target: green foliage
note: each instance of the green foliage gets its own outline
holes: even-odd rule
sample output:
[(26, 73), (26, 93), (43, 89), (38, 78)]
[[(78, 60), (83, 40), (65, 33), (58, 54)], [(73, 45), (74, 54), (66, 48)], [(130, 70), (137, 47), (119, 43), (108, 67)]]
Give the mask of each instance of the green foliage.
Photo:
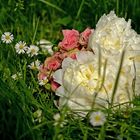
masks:
[[(58, 126), (54, 126), (54, 121), (53, 116), (58, 110), (53, 103), (54, 97), (52, 92), (39, 88), (38, 82), (36, 78), (37, 72), (29, 72), (27, 66), (30, 59), (23, 55), (17, 55), (14, 49), (14, 45), (5, 45), (0, 40), (0, 138), (3, 140), (46, 140), (93, 140), (91, 139), (100, 140), (113, 140), (121, 138), (131, 140), (140, 140), (140, 109), (139, 96), (134, 101), (134, 107), (123, 110), (112, 110), (110, 109), (106, 110), (107, 116), (107, 121), (104, 126), (95, 128), (90, 125), (88, 119), (82, 120), (74, 119), (70, 116), (66, 117), (68, 121), (67, 125), (62, 128)], [(61, 38), (61, 29), (77, 29), (81, 31), (87, 27), (95, 28), (98, 20), (104, 13), (109, 13), (110, 10), (116, 10), (117, 15), (125, 17), (127, 19), (131, 18), (133, 28), (140, 34), (140, 0), (1, 0), (0, 5), (0, 36), (7, 31), (14, 33), (14, 40), (13, 44), (20, 40), (24, 40), (29, 44), (33, 44), (43, 38), (50, 40), (56, 44)], [(11, 78), (11, 75), (19, 71), (22, 75), (22, 79), (15, 81)], [(42, 109), (41, 122), (35, 121), (36, 119), (35, 112)], [(43, 61), (45, 57), (39, 56), (39, 58)], [(62, 118), (65, 119), (65, 118), (62, 113)]]

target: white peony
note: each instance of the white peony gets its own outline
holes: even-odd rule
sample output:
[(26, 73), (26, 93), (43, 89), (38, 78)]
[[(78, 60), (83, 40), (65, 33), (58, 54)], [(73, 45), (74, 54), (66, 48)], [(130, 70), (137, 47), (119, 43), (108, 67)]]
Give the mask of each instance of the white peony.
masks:
[[(82, 51), (77, 53), (77, 60), (74, 60), (70, 58), (65, 58), (62, 63), (62, 69), (57, 70), (54, 74), (53, 76), (54, 80), (55, 81), (61, 85), (56, 91), (56, 95), (60, 96), (59, 101), (59, 107), (61, 108), (66, 105), (73, 111), (75, 112), (79, 112), (80, 116), (85, 116), (90, 109), (94, 106), (95, 107), (108, 107), (110, 101), (111, 103), (112, 91), (115, 79), (116, 73), (113, 69), (117, 69), (118, 65), (107, 65), (107, 66), (104, 84), (102, 81), (103, 81), (104, 64), (105, 62), (103, 59), (101, 62), (101, 73), (99, 77), (98, 70), (98, 57), (91, 52), (87, 51)], [(121, 76), (118, 88), (116, 95), (114, 99), (114, 104), (118, 104), (127, 102), (129, 99), (127, 92), (127, 90), (129, 91), (131, 79), (131, 76), (126, 76), (125, 67), (123, 70), (122, 68)], [(96, 94), (98, 96), (95, 98)]]
[[(99, 47), (101, 50), (102, 57), (108, 59), (108, 63), (113, 64), (111, 65), (116, 65), (119, 63), (118, 59), (123, 49), (125, 49), (125, 67), (129, 68), (129, 73), (134, 76), (133, 77), (133, 79), (136, 73), (136, 93), (140, 95), (140, 93), (138, 93), (138, 89), (140, 88), (140, 45), (140, 35), (139, 35), (132, 29), (131, 28), (131, 20), (125, 21), (125, 19), (124, 18), (120, 18), (115, 15), (114, 11), (112, 11), (107, 15), (104, 14), (99, 20), (96, 26), (96, 28), (94, 32), (92, 33), (90, 37), (88, 46), (91, 48), (92, 48), (96, 55), (98, 54)], [(136, 70), (136, 72), (135, 71), (133, 63), (133, 61), (135, 62)]]

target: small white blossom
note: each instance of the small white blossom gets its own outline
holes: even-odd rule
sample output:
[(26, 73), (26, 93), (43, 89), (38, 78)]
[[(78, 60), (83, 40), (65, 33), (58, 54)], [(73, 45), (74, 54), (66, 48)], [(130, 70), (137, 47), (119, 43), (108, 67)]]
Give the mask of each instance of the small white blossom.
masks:
[(54, 52), (53, 52), (52, 48), (50, 48), (47, 50), (49, 54), (53, 55)]
[(38, 46), (39, 44), (43, 52), (47, 52), (46, 51), (50, 54), (53, 55), (53, 50), (52, 49), (53, 45), (50, 41), (43, 39), (42, 39), (38, 42)]
[(27, 54), (32, 57), (32, 56), (37, 55), (38, 55), (39, 48), (38, 47), (34, 45), (30, 45), (30, 46), (27, 51)]
[(38, 121), (40, 123), (42, 120), (42, 110), (38, 109), (38, 110), (34, 112), (34, 115), (33, 113), (35, 120), (34, 118), (34, 122)]
[(13, 74), (11, 77), (15, 80), (19, 80), (17, 79), (21, 78), (22, 74), (18, 72), (19, 73)]
[(55, 121), (54, 126), (56, 126), (60, 125), (60, 127), (63, 127), (65, 124), (66, 126), (67, 120), (63, 120), (60, 115), (59, 113), (56, 113), (53, 117)]
[(1, 39), (3, 42), (4, 43), (8, 44), (12, 42), (14, 38), (12, 33), (8, 32), (5, 32), (5, 34), (4, 32), (1, 38)]
[(99, 111), (91, 113), (90, 118), (90, 123), (94, 126), (99, 126), (104, 124), (106, 120), (105, 115), (103, 112)]
[(15, 46), (16, 52), (19, 54), (24, 54), (25, 53), (27, 49), (26, 42), (22, 41), (19, 41)]
[(42, 86), (46, 85), (48, 82), (48, 81), (47, 77), (45, 77), (41, 80), (39, 80), (39, 85)]
[(37, 60), (33, 62), (29, 65), (28, 66), (30, 69), (35, 70), (35, 69), (39, 70), (40, 66), (40, 62), (37, 58)]

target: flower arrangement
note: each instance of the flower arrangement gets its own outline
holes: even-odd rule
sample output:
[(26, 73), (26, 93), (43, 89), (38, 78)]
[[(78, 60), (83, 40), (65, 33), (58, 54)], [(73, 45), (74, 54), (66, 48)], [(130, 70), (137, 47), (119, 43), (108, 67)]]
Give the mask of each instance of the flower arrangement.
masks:
[(56, 52), (51, 56), (46, 58), (46, 59), (43, 65), (41, 66), (40, 71), (38, 75), (38, 79), (41, 80), (41, 81), (46, 79), (46, 77), (51, 84), (51, 87), (54, 92), (56, 89), (59, 85), (60, 84), (54, 81), (56, 80), (53, 80), (53, 76), (52, 76), (54, 72), (62, 67), (62, 63), (65, 58), (69, 57), (73, 59), (76, 59), (76, 53), (80, 51), (86, 50), (88, 49), (87, 47), (89, 35), (93, 32), (93, 30), (89, 28), (88, 28), (80, 34), (77, 30), (63, 30), (64, 39), (58, 44), (59, 49), (60, 50)]
[[(140, 37), (131, 27), (131, 21), (126, 22), (124, 18), (120, 18), (115, 15), (114, 11), (112, 11), (107, 15), (103, 15), (99, 20), (96, 26), (95, 30), (88, 28), (81, 33), (74, 29), (70, 30), (62, 30), (64, 38), (58, 45), (59, 50), (55, 52), (52, 56), (46, 58), (45, 62), (40, 68), (38, 76), (39, 81), (42, 81), (44, 86), (48, 83), (51, 83), (51, 88), (59, 98), (56, 105), (60, 110), (66, 106), (75, 114), (76, 113), (84, 118), (94, 107), (100, 109), (114, 107), (114, 106), (125, 107), (131, 104), (131, 102), (134, 96), (139, 94), (138, 90), (140, 82), (140, 73), (139, 68), (140, 60), (139, 62), (140, 54)], [(91, 119), (94, 115), (92, 113)]]
[[(115, 109), (120, 108), (133, 107), (132, 101), (135, 95), (140, 95), (139, 89), (140, 81), (140, 37), (131, 27), (131, 20), (125, 21), (125, 18), (120, 18), (115, 15), (114, 11), (111, 11), (110, 13), (101, 17), (98, 22), (95, 29), (87, 28), (81, 33), (74, 29), (70, 30), (70, 29), (61, 30), (64, 37), (57, 45), (57, 49), (55, 52), (53, 45), (50, 41), (43, 39), (39, 41), (36, 45), (32, 44), (28, 45), (24, 41), (20, 41), (15, 44), (15, 52), (19, 55), (26, 54), (32, 61), (29, 65), (28, 63), (28, 68), (32, 70), (37, 70), (38, 73), (37, 76), (39, 83), (41, 89), (43, 85), (48, 91), (48, 84), (51, 88), (51, 92), (55, 93), (53, 95), (59, 97), (54, 102), (56, 106), (60, 111), (60, 114), (56, 113), (53, 117), (55, 121), (54, 126), (58, 126), (63, 127), (68, 122), (62, 114), (61, 112), (66, 108), (68, 113), (65, 114), (72, 114), (73, 116), (77, 116), (83, 119), (87, 116), (90, 120), (91, 125), (96, 126), (103, 125), (106, 121), (106, 117), (104, 109), (112, 108)], [(10, 44), (14, 39), (13, 33), (6, 32), (2, 35), (1, 39), (3, 43)], [(41, 122), (43, 118), (42, 117), (42, 110), (38, 110), (34, 112), (34, 122)], [(17, 72), (11, 76), (13, 80), (17, 80), (23, 77), (21, 73)], [(47, 54), (47, 57), (42, 65), (38, 57), (39, 54)], [(33, 58), (37, 58), (36, 60)]]

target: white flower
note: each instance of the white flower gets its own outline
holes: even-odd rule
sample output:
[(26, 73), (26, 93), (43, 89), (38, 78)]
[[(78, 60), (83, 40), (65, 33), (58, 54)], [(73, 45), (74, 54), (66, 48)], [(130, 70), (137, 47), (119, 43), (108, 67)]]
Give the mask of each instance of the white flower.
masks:
[(35, 69), (39, 70), (40, 68), (40, 62), (37, 58), (37, 60), (33, 62), (29, 65), (28, 66), (30, 69), (35, 70)]
[(132, 48), (135, 43), (136, 45), (139, 41), (132, 42), (136, 37), (137, 35), (134, 30), (131, 29), (131, 21), (130, 19), (127, 23), (124, 18), (119, 18), (115, 15), (114, 11), (112, 11), (107, 15), (104, 14), (99, 20), (96, 26), (96, 28), (94, 32), (90, 37), (90, 41), (89, 44), (91, 48), (96, 49), (94, 48), (98, 45), (104, 49), (106, 51), (113, 51), (113, 50), (118, 51), (115, 53), (119, 53), (120, 50), (125, 47), (130, 47)]
[[(102, 55), (106, 57), (110, 56), (110, 54), (113, 55), (118, 55), (125, 47), (128, 54), (129, 52), (129, 57), (127, 58), (131, 58), (136, 53), (132, 52), (138, 50), (140, 51), (140, 35), (139, 35), (132, 29), (131, 28), (131, 20), (127, 20), (129, 21), (127, 23), (124, 18), (120, 18), (115, 15), (114, 11), (112, 11), (107, 15), (104, 14), (99, 20), (96, 26), (96, 27), (95, 31), (91, 34), (89, 41), (89, 47), (90, 47), (95, 51), (93, 52), (97, 53), (99, 47), (103, 48), (102, 49)], [(139, 54), (140, 56), (140, 53)]]
[[(98, 57), (91, 52), (87, 51), (82, 51), (77, 53), (77, 60), (74, 60), (70, 58), (65, 58), (62, 63), (62, 69), (57, 70), (53, 75), (54, 81), (55, 81), (61, 85), (56, 91), (56, 95), (60, 96), (59, 101), (59, 106), (60, 108), (66, 105), (73, 111), (78, 113), (79, 115), (84, 117), (91, 108), (94, 102), (94, 106), (99, 108), (102, 107), (108, 107), (108, 102), (111, 102), (112, 92), (114, 85), (114, 84), (116, 77), (116, 69), (118, 69), (118, 65), (115, 65), (111, 63), (107, 64), (106, 73), (105, 77), (103, 76), (104, 68), (104, 58), (101, 62), (100, 70), (101, 72), (100, 77), (98, 74)], [(130, 101), (127, 93), (128, 91), (132, 94), (133, 93), (129, 91), (132, 91), (131, 86), (132, 78), (130, 74), (126, 72), (127, 68), (123, 67), (121, 72), (117, 90), (114, 101), (114, 105), (127, 102), (128, 101)], [(104, 83), (103, 82), (103, 78), (105, 78)], [(131, 99), (132, 95), (130, 95)]]
[(22, 74), (18, 72), (17, 73), (12, 75), (11, 77), (15, 80), (19, 80), (17, 79), (21, 78)]
[(90, 114), (90, 123), (94, 126), (100, 126), (104, 124), (106, 120), (105, 114), (103, 112), (99, 111), (95, 112), (94, 112)]
[(48, 82), (48, 81), (47, 77), (45, 77), (41, 80), (39, 80), (39, 85), (42, 86), (46, 85)]
[(8, 44), (12, 42), (14, 38), (12, 33), (8, 32), (6, 32), (2, 35), (1, 39), (3, 42), (4, 43)]
[(38, 55), (39, 48), (38, 47), (34, 45), (30, 45), (30, 46), (27, 51), (27, 55), (28, 53), (30, 57), (31, 55), (31, 57), (35, 55)]
[(56, 113), (53, 117), (55, 121), (54, 126), (56, 126), (60, 125), (60, 127), (63, 127), (65, 124), (66, 126), (67, 120), (65, 120), (61, 117), (59, 113)]
[(33, 115), (35, 119), (33, 120), (34, 122), (38, 121), (40, 123), (42, 120), (42, 111), (43, 110), (39, 109), (33, 113)]
[[(90, 49), (91, 47), (97, 56), (98, 55), (99, 47), (101, 50), (102, 58), (105, 59), (107, 58), (108, 59), (108, 63), (114, 66), (114, 65), (118, 65), (119, 61), (118, 60), (121, 53), (124, 48), (125, 50), (125, 60), (124, 58), (125, 67), (129, 67), (129, 70), (128, 75), (130, 74), (132, 80), (132, 76), (134, 79), (135, 73), (135, 72), (133, 64), (133, 60), (135, 61), (136, 71), (136, 83), (140, 83), (140, 77), (139, 79), (140, 71), (140, 35), (139, 35), (132, 29), (131, 28), (131, 20), (125, 21), (125, 19), (124, 18), (120, 18), (115, 15), (114, 11), (112, 11), (107, 15), (104, 14), (99, 20), (96, 26), (96, 27), (95, 31), (91, 34), (88, 45), (89, 45)], [(138, 87), (138, 84), (136, 84), (136, 91)]]
[(19, 54), (24, 54), (26, 52), (27, 48), (26, 43), (23, 41), (19, 41), (15, 46), (16, 52)]
[(56, 91), (56, 95), (60, 96), (59, 105), (60, 108), (65, 105), (67, 104), (69, 108), (77, 112), (80, 112), (81, 116), (85, 116), (86, 112), (87, 109), (88, 111), (91, 107), (92, 102), (93, 104), (93, 94), (94, 94), (97, 82), (97, 72), (94, 64), (95, 62), (93, 53), (89, 52), (82, 52), (77, 55), (77, 60), (72, 60), (74, 59), (68, 58), (64, 59), (62, 63), (62, 69), (57, 70), (54, 74), (53, 76), (54, 80), (55, 81), (61, 85)]
[(53, 45), (50, 41), (43, 39), (42, 39), (38, 42), (38, 46), (39, 44), (43, 52), (47, 52), (46, 51), (50, 54), (53, 55), (53, 50), (52, 49)]

